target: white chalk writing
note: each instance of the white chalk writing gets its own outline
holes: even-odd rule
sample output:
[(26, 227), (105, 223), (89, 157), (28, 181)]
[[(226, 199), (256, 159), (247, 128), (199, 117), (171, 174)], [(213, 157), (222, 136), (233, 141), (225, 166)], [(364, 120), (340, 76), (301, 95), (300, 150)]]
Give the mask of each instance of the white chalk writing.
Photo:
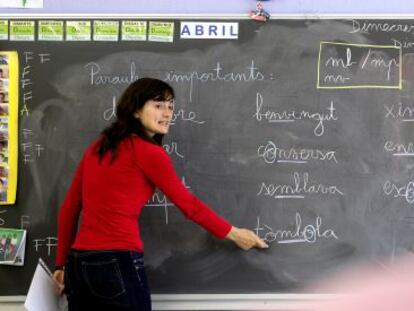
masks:
[(263, 159), (266, 163), (272, 164), (276, 162), (279, 163), (287, 162), (290, 163), (306, 163), (310, 160), (329, 161), (335, 161), (333, 162), (338, 163), (336, 158), (335, 151), (330, 151), (332, 150), (325, 151), (317, 149), (296, 149), (292, 148), (286, 149), (278, 147), (273, 141), (269, 141), (264, 145), (259, 145), (257, 152), (258, 156)]
[(300, 214), (296, 212), (295, 219), (295, 225), (294, 229), (290, 230), (285, 230), (281, 229), (275, 230), (269, 226), (265, 224), (260, 222), (260, 217), (257, 218), (257, 224), (254, 230), (258, 236), (268, 243), (276, 242), (281, 244), (302, 243), (314, 243), (321, 239), (339, 239), (333, 229), (328, 229), (322, 230), (322, 218), (318, 216), (315, 220), (315, 224), (302, 225), (302, 218)]
[(174, 154), (181, 158), (184, 158), (184, 156), (178, 152), (178, 146), (176, 142), (172, 142), (168, 144), (164, 144), (163, 147), (169, 155)]
[(414, 203), (414, 182), (412, 181), (408, 182), (407, 184), (403, 186), (399, 186), (395, 184), (390, 181), (386, 181), (384, 184), (383, 189), (384, 193), (388, 196), (391, 196), (395, 198), (399, 197), (403, 197), (410, 204)]
[(414, 47), (414, 42), (412, 41), (400, 41), (396, 39), (393, 38), (391, 39), (395, 47), (398, 47), (406, 49), (410, 49)]
[(33, 62), (36, 62), (36, 58), (38, 62), (42, 65), (46, 63), (51, 61), (52, 57), (50, 53), (38, 53), (36, 56), (34, 52), (28, 51), (23, 52), (23, 63), (24, 65), (21, 71), (20, 84), (21, 89), (23, 90), (22, 95), (22, 108), (20, 111), (21, 115), (30, 116), (30, 111), (27, 105), (33, 98), (33, 92), (31, 88), (33, 84), (31, 77), (31, 71)]
[(394, 66), (398, 68), (400, 66), (398, 61), (394, 58), (389, 59), (391, 60), (386, 60), (384, 56), (382, 51), (377, 51), (370, 49), (369, 49), (361, 65), (361, 69), (363, 69), (367, 66), (370, 66), (376, 68), (386, 68), (387, 70), (387, 80), (391, 80), (390, 79), (391, 72)]
[(33, 246), (36, 252), (39, 252), (41, 249), (46, 248), (47, 250), (47, 255), (50, 256), (52, 255), (52, 249), (54, 249), (57, 245), (57, 238), (55, 237), (45, 237), (47, 238), (38, 239), (34, 239), (32, 240)]
[[(175, 205), (172, 203), (170, 203), (165, 195), (161, 193), (155, 192), (152, 197), (145, 206), (152, 207), (162, 207), (164, 208), (165, 218), (165, 223), (167, 224), (169, 223), (169, 219), (168, 208)], [(185, 188), (190, 189), (192, 188), (186, 184), (185, 177), (183, 176), (181, 180)]]
[(348, 47), (346, 50), (346, 62), (341, 58), (337, 59), (339, 58), (330, 57), (325, 63), (326, 68), (327, 67), (331, 66), (332, 67), (338, 67), (347, 68), (352, 66), (358, 62), (352, 61), (352, 52), (350, 48)]
[(414, 31), (414, 25), (404, 24), (393, 23), (371, 22), (360, 22), (352, 19), (352, 31), (349, 33), (359, 33), (357, 32), (366, 33), (376, 32), (395, 33), (399, 32), (406, 33), (410, 33)]
[[(1, 216), (0, 219), (0, 226), (6, 225), (5, 224), (6, 222), (5, 221)], [(7, 210), (0, 210), (0, 214), (4, 214), (7, 213)]]
[(396, 119), (406, 122), (410, 122), (414, 121), (414, 108), (412, 108), (400, 102), (401, 103), (389, 105), (384, 105), (386, 112), (385, 118)]
[(104, 109), (103, 115), (103, 119), (107, 121), (112, 120), (110, 119), (116, 118), (116, 96), (113, 96), (112, 99), (111, 107), (105, 110)]
[(170, 125), (174, 125), (177, 120), (182, 120), (180, 121), (188, 122), (201, 125), (205, 123), (205, 121), (203, 121), (197, 120), (197, 116), (195, 112), (192, 111), (188, 112), (187, 113), (184, 109), (180, 109), (178, 110), (173, 112), (173, 114)]
[(210, 81), (231, 82), (248, 82), (261, 81), (265, 79), (264, 74), (256, 67), (254, 59), (252, 60), (250, 65), (246, 67), (247, 71), (241, 72), (224, 72), (220, 62), (217, 62), (215, 68), (205, 72), (196, 72), (196, 71), (184, 73), (178, 73), (173, 71), (167, 72), (164, 80), (170, 82), (175, 82), (179, 83), (186, 82), (190, 82), (194, 80), (197, 80), (203, 83)]
[(335, 42), (321, 42), (319, 55), (318, 78), (318, 88), (365, 88), (369, 87), (384, 88), (400, 88), (400, 75), (401, 51), (400, 47), (375, 45), (350, 44)]
[[(346, 60), (340, 57), (329, 57), (325, 63), (325, 67), (337, 68), (348, 69), (354, 65), (357, 64), (361, 70), (370, 68), (369, 67), (382, 69), (381, 68), (386, 69), (386, 79), (390, 80), (391, 71), (395, 67), (399, 68), (399, 62), (394, 58), (387, 59), (387, 57), (382, 50), (377, 50), (369, 48), (365, 55), (361, 58), (361, 62), (352, 61), (352, 49), (348, 47), (346, 49)], [(339, 82), (344, 83), (351, 78), (342, 75), (336, 76), (329, 73), (324, 78), (324, 82)]]
[(23, 129), (23, 138), (21, 143), (20, 144), (22, 152), (23, 158), (23, 162), (24, 164), (28, 164), (33, 162), (39, 158), (40, 158), (45, 149), (42, 144), (37, 143), (34, 141), (37, 136), (31, 129)]
[[(265, 75), (256, 67), (254, 59), (252, 60), (250, 65), (247, 66), (245, 71), (241, 72), (228, 72), (224, 71), (222, 66), (220, 62), (217, 62), (215, 67), (213, 69), (203, 72), (192, 71), (194, 72), (179, 73), (174, 71), (167, 72), (165, 76), (164, 81), (168, 82), (183, 83), (190, 83), (189, 94), (189, 98), (191, 103), (192, 97), (194, 81), (198, 81), (204, 83), (211, 81), (228, 82), (248, 82), (261, 81), (265, 79)], [(273, 74), (272, 77), (273, 80)]]
[(89, 62), (84, 67), (88, 70), (89, 80), (90, 85), (105, 85), (110, 84), (114, 85), (125, 84), (129, 84), (140, 78), (139, 77), (136, 72), (136, 66), (135, 62), (131, 62), (129, 69), (129, 73), (121, 75), (109, 74), (102, 74), (100, 65), (94, 62)]
[(270, 123), (283, 122), (293, 122), (298, 120), (302, 120), (306, 119), (315, 120), (317, 123), (314, 129), (315, 136), (321, 136), (325, 133), (325, 128), (324, 121), (335, 121), (339, 119), (336, 115), (333, 101), (330, 102), (330, 106), (326, 108), (329, 112), (327, 114), (319, 113), (312, 113), (303, 110), (299, 112), (293, 110), (289, 111), (285, 110), (281, 112), (277, 112), (269, 110), (265, 110), (263, 106), (264, 102), (263, 97), (261, 93), (256, 93), (256, 111), (253, 116), (258, 122), (265, 121)]
[(28, 229), (30, 225), (30, 216), (24, 215), (23, 214), (20, 218), (20, 228), (23, 229)]
[(392, 141), (386, 141), (384, 145), (384, 149), (388, 152), (392, 152), (394, 157), (395, 156), (414, 156), (414, 144), (411, 142), (407, 144), (396, 143)]
[[(170, 125), (174, 125), (178, 120), (185, 122), (188, 122), (196, 124), (201, 125), (205, 123), (205, 121), (199, 120), (198, 121), (196, 112), (190, 111), (188, 112), (183, 109), (176, 109), (178, 110), (174, 110)], [(105, 109), (102, 116), (105, 121), (109, 121), (112, 119), (116, 118), (116, 108), (117, 100), (116, 96), (113, 96), (111, 101), (111, 105), (109, 108)]]
[(329, 194), (336, 195), (334, 194), (345, 195), (338, 187), (334, 185), (328, 186), (322, 184), (314, 183), (309, 182), (309, 174), (306, 172), (301, 175), (297, 172), (293, 173), (294, 184), (267, 184), (264, 182), (261, 183), (260, 189), (256, 196), (269, 196), (277, 199), (292, 198), (305, 198), (305, 194), (318, 194), (329, 195)]

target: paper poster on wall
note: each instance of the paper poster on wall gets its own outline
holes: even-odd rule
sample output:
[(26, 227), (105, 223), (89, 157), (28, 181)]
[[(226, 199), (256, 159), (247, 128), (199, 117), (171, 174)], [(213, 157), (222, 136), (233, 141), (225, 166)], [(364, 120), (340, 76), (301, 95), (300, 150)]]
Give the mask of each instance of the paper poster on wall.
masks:
[(64, 23), (63, 21), (53, 20), (40, 20), (38, 23), (38, 40), (41, 41), (63, 41), (64, 35)]
[(11, 8), (43, 8), (43, 0), (0, 0), (0, 7)]
[(8, 40), (9, 36), (8, 29), (8, 20), (0, 20), (0, 40)]
[(93, 40), (98, 41), (118, 41), (119, 33), (119, 22), (117, 21), (107, 21), (104, 20), (100, 21), (94, 21), (93, 24)]
[(26, 230), (5, 228), (0, 228), (0, 265), (13, 265), (22, 266), (24, 263), (25, 250), (26, 238)]
[(149, 24), (149, 30), (148, 39), (149, 41), (164, 42), (173, 42), (174, 34), (174, 23), (170, 22), (150, 21)]
[(122, 27), (121, 25), (122, 34), (121, 39), (124, 41), (146, 41), (147, 39), (147, 23), (148, 22), (144, 21), (124, 20), (126, 21), (122, 21)]
[(5, 52), (0, 51), (0, 204), (14, 204), (16, 199), (17, 179), (17, 161), (18, 139), (18, 133), (17, 131), (18, 125), (18, 57), (17, 52)]
[(69, 41), (90, 41), (91, 39), (91, 32), (92, 34), (91, 26), (91, 22), (89, 21), (67, 21), (66, 24), (66, 40)]
[(10, 40), (13, 41), (34, 41), (35, 39), (35, 22), (33, 21), (22, 21), (18, 20), (20, 21), (10, 21)]

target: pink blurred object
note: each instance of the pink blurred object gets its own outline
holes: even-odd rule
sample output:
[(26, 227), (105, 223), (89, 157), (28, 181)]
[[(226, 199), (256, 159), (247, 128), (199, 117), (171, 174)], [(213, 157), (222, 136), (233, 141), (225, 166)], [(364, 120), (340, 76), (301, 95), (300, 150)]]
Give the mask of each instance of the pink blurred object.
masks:
[(410, 311), (414, 310), (414, 255), (400, 260), (390, 266), (366, 266), (345, 271), (336, 277), (328, 281), (321, 283), (311, 291), (320, 292), (341, 293), (336, 298), (315, 304), (310, 310), (321, 311)]

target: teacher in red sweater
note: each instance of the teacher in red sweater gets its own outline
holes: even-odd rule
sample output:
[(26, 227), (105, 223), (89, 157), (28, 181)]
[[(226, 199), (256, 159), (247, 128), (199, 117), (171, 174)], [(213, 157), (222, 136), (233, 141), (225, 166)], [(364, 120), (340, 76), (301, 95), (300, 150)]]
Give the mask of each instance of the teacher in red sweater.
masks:
[[(171, 86), (160, 80), (149, 78), (143, 78), (134, 82), (126, 89), (117, 105), (117, 120), (103, 131), (101, 136), (87, 148), (79, 165), (68, 193), (59, 211), (58, 226), (58, 243), (54, 279), (59, 286), (59, 290), (66, 293), (70, 311), (112, 310), (121, 311), (151, 310), (150, 294), (143, 263), (143, 243), (141, 239), (138, 220), (141, 210), (153, 195), (157, 186), (183, 213), (186, 217), (196, 222), (217, 238), (232, 240), (245, 251), (253, 247), (268, 248), (267, 244), (251, 231), (234, 227), (219, 216), (187, 190), (174, 170), (171, 159), (162, 147), (162, 137), (168, 133), (174, 107), (174, 92)], [(83, 215), (78, 229), (78, 221), (81, 210)]]

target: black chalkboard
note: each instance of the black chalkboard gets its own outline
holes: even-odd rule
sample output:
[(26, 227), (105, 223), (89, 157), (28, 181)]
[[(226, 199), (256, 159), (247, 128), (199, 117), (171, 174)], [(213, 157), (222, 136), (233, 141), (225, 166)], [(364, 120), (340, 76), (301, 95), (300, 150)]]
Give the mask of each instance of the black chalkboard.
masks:
[[(269, 250), (243, 252), (230, 243), (217, 241), (196, 225), (188, 221), (159, 192), (145, 209), (140, 220), (151, 287), (154, 293), (267, 293), (292, 292), (345, 266), (364, 259), (386, 265), (398, 256), (410, 251), (414, 241), (413, 124), (414, 117), (413, 24), (412, 20), (272, 20), (264, 24), (248, 20), (230, 21), (239, 23), (239, 40), (185, 40), (179, 38), (180, 20), (174, 20), (176, 34), (173, 43), (149, 42), (0, 42), (0, 50), (18, 50), (21, 72), (25, 67), (31, 85), (20, 85), (20, 109), (24, 108), (24, 94), (30, 92), (31, 98), (25, 101), (29, 113), (22, 110), (19, 127), (19, 174), (17, 204), (0, 208), (0, 225), (4, 227), (24, 227), (29, 229), (25, 267), (0, 266), (0, 295), (21, 295), (26, 293), (38, 258), (42, 257), (53, 267), (57, 214), (83, 150), (113, 118), (113, 104), (131, 80), (147, 75), (169, 81), (177, 93), (175, 121), (165, 143), (178, 172), (187, 186), (218, 213), (236, 225), (253, 229), (272, 245)], [(48, 61), (41, 63), (39, 54), (47, 54)], [(31, 147), (24, 148), (23, 143), (31, 143)]]

